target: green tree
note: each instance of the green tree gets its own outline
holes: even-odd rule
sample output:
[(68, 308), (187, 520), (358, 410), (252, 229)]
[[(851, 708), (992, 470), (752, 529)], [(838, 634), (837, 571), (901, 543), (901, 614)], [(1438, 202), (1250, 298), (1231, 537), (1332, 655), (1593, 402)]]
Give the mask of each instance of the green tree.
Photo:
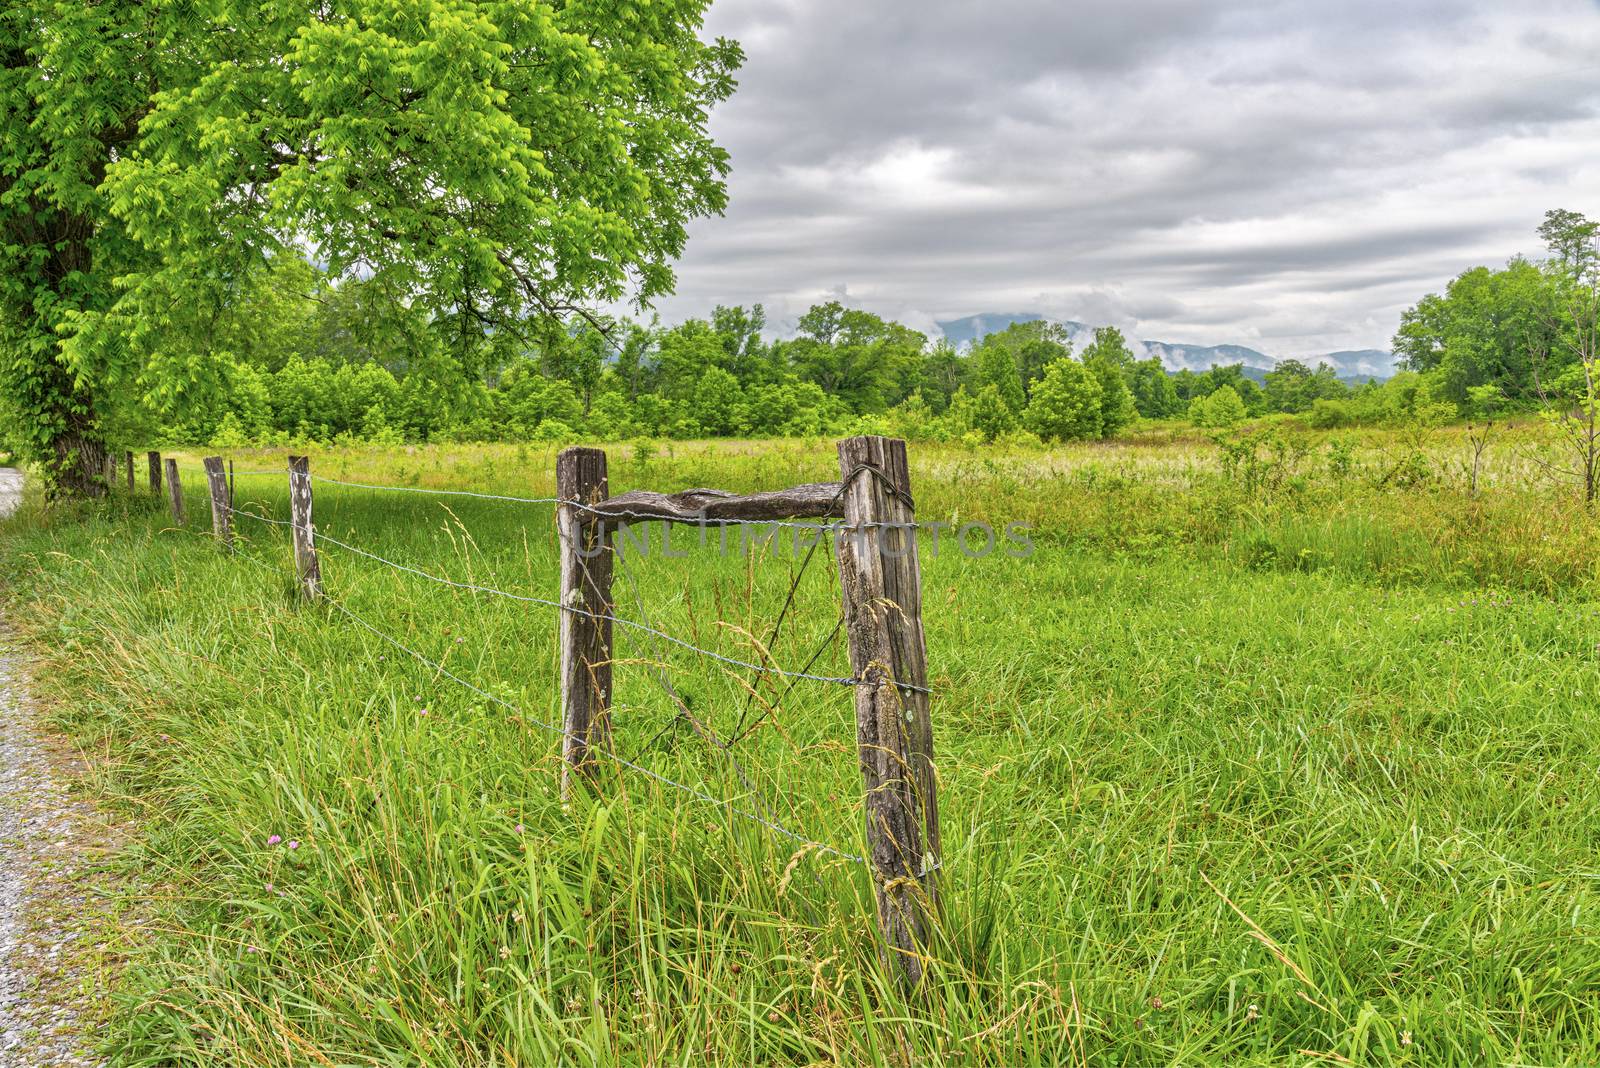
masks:
[(1246, 418), (1247, 412), (1245, 404), (1234, 387), (1226, 385), (1207, 395), (1195, 398), (1189, 409), (1190, 418), (1199, 426), (1210, 429), (1229, 428)]
[(361, 275), (379, 292), (426, 312), (458, 361), (536, 318), (564, 317), (586, 303), (669, 293), (690, 220), (724, 208), (727, 157), (706, 132), (710, 109), (731, 94), (741, 53), (734, 42), (699, 38), (706, 0), (602, 0), (579, 4), (508, 4), (491, 0), (378, 0), (336, 9), (281, 0), (224, 0), (203, 6), (15, 0), (0, 13), (0, 345), (0, 389), (22, 418), (29, 452), (57, 488), (91, 493), (104, 447), (103, 416), (126, 396), (166, 414), (215, 389), (225, 372), (209, 337), (218, 311), (261, 263), (310, 246), (335, 278)]
[(973, 399), (970, 416), (973, 427), (980, 432), (986, 442), (992, 442), (1002, 435), (1014, 430), (1018, 423), (1018, 413), (1011, 408), (995, 384), (991, 383), (981, 387)]
[(986, 387), (993, 387), (1000, 399), (1012, 413), (1020, 413), (1026, 406), (1027, 396), (1014, 350), (1010, 345), (992, 339), (1000, 335), (989, 335), (978, 345), (974, 358), (975, 368), (974, 380), (980, 391)]
[(826, 393), (842, 400), (854, 414), (882, 412), (914, 388), (914, 372), (920, 363), (925, 336), (905, 326), (858, 309), (847, 309), (836, 301), (812, 307), (799, 321), (800, 337), (781, 347), (781, 354), (801, 380), (815, 383)]
[(1081, 355), (1083, 362), (1087, 364), (1095, 360), (1103, 360), (1123, 371), (1131, 370), (1135, 362), (1134, 355), (1120, 330), (1115, 327), (1101, 327), (1095, 329), (1092, 342), (1086, 347)]
[[(986, 335), (979, 344), (980, 351), (997, 347), (1006, 350), (1011, 356), (1025, 394), (1031, 391), (1033, 384), (1042, 378), (1047, 367), (1056, 360), (1071, 354), (1070, 340), (1064, 326), (1046, 320), (1041, 319), (1010, 324), (1005, 330)], [(996, 381), (1003, 395), (1008, 395), (1009, 385)]]
[(1563, 209), (1552, 209), (1547, 212), (1537, 232), (1552, 254), (1555, 268), (1580, 279), (1600, 271), (1600, 253), (1595, 239), (1600, 235), (1600, 222), (1592, 221), (1579, 213)]
[(1140, 416), (1151, 419), (1169, 418), (1180, 413), (1183, 409), (1173, 376), (1168, 375), (1157, 357), (1151, 357), (1134, 364), (1129, 375), (1135, 406)]
[(1087, 439), (1099, 436), (1102, 430), (1102, 378), (1093, 370), (1070, 358), (1060, 358), (1050, 364), (1041, 380), (1036, 385), (1026, 410), (1024, 421), (1027, 428), (1046, 441)]
[[(1096, 344), (1085, 350), (1083, 364), (1096, 378), (1100, 387), (1100, 419), (1099, 436), (1109, 438), (1134, 420), (1138, 414), (1134, 397), (1127, 383), (1128, 369), (1131, 364), (1131, 354), (1120, 343), (1120, 335), (1111, 327), (1096, 332)], [(1101, 336), (1107, 330), (1116, 337), (1102, 344)]]

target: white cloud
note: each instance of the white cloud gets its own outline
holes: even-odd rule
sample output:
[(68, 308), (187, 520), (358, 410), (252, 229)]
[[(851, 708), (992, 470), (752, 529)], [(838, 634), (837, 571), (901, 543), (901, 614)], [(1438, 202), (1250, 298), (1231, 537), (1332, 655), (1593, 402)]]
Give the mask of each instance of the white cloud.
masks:
[(982, 311), (1027, 311), (1117, 325), (1169, 341), (1252, 344), (1276, 355), (1386, 346), (1402, 309), (1467, 267), (1537, 250), (1533, 230), (1548, 207), (1600, 213), (1600, 4), (1590, 0), (1434, 0), (1350, 2), (1095, 0), (1063, 5), (1014, 0), (863, 4), (855, 0), (715, 0), (708, 31), (740, 38), (749, 55), (738, 93), (713, 117), (713, 129), (733, 155), (728, 216), (697, 222), (679, 273), (679, 294), (659, 305), (667, 319), (707, 313), (714, 304), (765, 302), (778, 322), (833, 292), (916, 325)]

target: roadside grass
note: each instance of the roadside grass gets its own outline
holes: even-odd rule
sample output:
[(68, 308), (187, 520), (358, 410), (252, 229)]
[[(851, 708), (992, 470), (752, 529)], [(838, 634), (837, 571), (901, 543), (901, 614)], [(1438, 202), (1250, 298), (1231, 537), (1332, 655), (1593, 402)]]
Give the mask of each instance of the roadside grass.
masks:
[[(907, 999), (879, 964), (870, 887), (859, 866), (625, 769), (565, 808), (557, 796), (555, 665), (553, 609), (444, 588), (328, 546), (323, 573), (340, 604), (518, 710), (470, 693), (332, 610), (294, 602), (282, 530), (240, 519), (241, 560), (143, 500), (118, 498), (70, 517), (31, 508), (0, 531), (9, 612), (50, 663), (40, 679), (62, 725), (91, 755), (102, 788), (146, 827), (126, 859), (157, 884), (106, 1040), (116, 1063), (456, 1065), (768, 1063), (1151, 1063), (1584, 1064), (1600, 1059), (1600, 769), (1600, 673), (1592, 523), (1549, 489), (1509, 479), (1474, 501), (1444, 476), (1403, 488), (1375, 486), (1395, 442), (1367, 443), (1342, 475), (1306, 460), (1248, 490), (1222, 474), (1210, 445), (1178, 443), (1005, 455), (913, 449), (919, 518), (1033, 523), (1034, 554), (973, 559), (926, 537), (921, 548), (949, 897), (929, 995)], [(619, 627), (616, 747), (626, 758), (846, 853), (862, 851), (850, 694), (843, 686), (765, 684)], [(547, 507), (317, 485), (318, 529), (398, 562), (464, 581), (550, 598), (557, 558)], [(739, 659), (756, 659), (806, 552), (779, 542), (725, 555), (689, 536), (668, 556), (653, 548), (623, 561), (617, 612)], [(511, 446), (318, 453), (313, 470), (351, 480), (547, 496), (554, 451)], [(762, 443), (612, 451), (612, 488), (705, 485), (747, 490), (830, 476), (831, 445)], [(846, 675), (828, 547), (806, 569), (772, 655), (782, 666)], [(720, 736), (778, 704), (737, 749), (742, 776), (679, 722), (660, 677)], [(286, 514), (282, 477), (240, 475), (238, 506)], [(192, 464), (189, 515), (208, 514)]]

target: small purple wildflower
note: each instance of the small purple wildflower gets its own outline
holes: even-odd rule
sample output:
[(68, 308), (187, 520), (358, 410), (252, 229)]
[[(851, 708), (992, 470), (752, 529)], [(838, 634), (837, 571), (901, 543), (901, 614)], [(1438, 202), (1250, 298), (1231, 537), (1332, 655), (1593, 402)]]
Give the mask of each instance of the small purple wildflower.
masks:
[(270, 847), (276, 845), (282, 840), (280, 835), (273, 834), (268, 837), (267, 842)]
[(290, 840), (288, 843), (288, 847), (291, 851), (296, 850), (301, 846), (298, 840)]
[(519, 823), (515, 825), (515, 831), (519, 834), (524, 833), (525, 829), (523, 824)]

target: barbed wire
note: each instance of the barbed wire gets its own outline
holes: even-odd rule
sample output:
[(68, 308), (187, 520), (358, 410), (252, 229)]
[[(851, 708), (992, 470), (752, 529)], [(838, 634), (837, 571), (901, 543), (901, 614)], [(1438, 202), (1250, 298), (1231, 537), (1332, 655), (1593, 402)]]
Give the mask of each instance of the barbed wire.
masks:
[[(601, 622), (609, 622), (655, 636), (691, 652), (741, 669), (793, 679), (801, 679), (838, 685), (861, 686), (864, 681), (853, 677), (827, 676), (793, 671), (734, 658), (698, 646), (650, 626), (615, 614), (594, 613), (582, 608), (562, 604), (558, 601), (450, 579), (387, 558), (354, 545), (321, 531), (315, 531), (314, 542), (325, 542), (389, 567), (445, 586), (558, 609)], [(230, 513), (279, 526), (293, 526), (292, 521), (280, 520), (224, 505)], [(931, 694), (931, 690), (913, 684), (896, 682), (901, 689)]]
[[(597, 754), (663, 785), (682, 792), (799, 843), (807, 848), (859, 864), (867, 864), (864, 858), (810, 838), (779, 823), (751, 812), (694, 786), (678, 781), (583, 739), (569, 731), (528, 714), (523, 708), (472, 683), (369, 622), (336, 599), (324, 594), (325, 603), (371, 633), (474, 694), (515, 714), (521, 720), (564, 739), (582, 741), (590, 753)], [(235, 546), (232, 553), (275, 575), (282, 575), (278, 570), (240, 550)]]

